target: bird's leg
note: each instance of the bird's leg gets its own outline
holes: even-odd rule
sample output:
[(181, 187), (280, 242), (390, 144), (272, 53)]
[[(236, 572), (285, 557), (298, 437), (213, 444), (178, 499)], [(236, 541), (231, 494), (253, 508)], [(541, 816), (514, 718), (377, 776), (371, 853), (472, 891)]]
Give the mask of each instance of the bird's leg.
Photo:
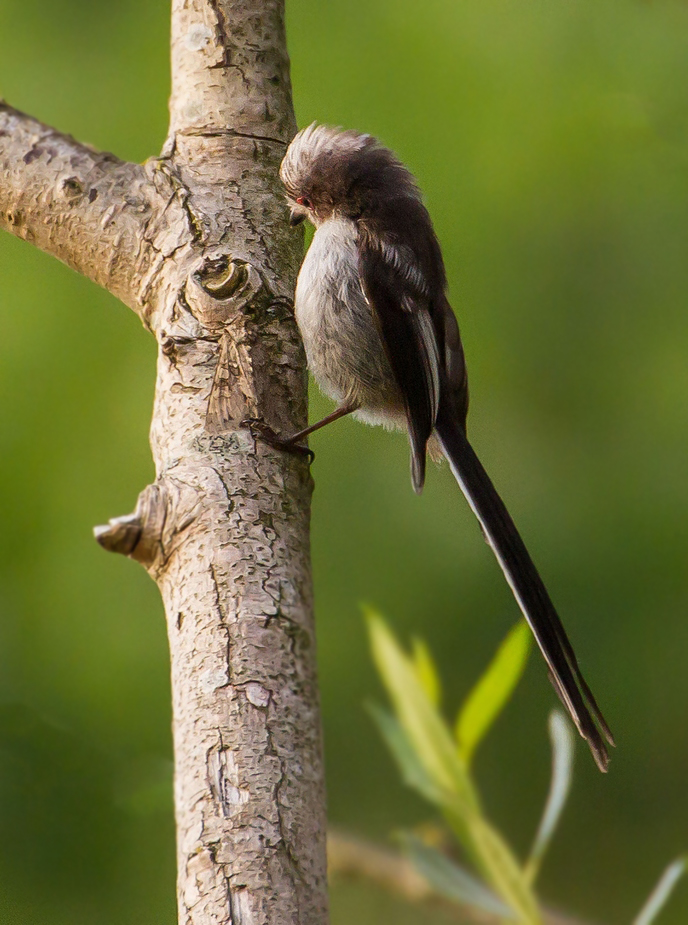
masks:
[(329, 424), (357, 410), (358, 405), (352, 402), (346, 402), (319, 421), (296, 433), (285, 441), (290, 444), (296, 444), (316, 431)]
[(281, 437), (273, 431), (270, 426), (257, 419), (248, 419), (242, 422), (242, 426), (247, 426), (272, 447), (299, 455), (308, 455), (312, 463), (315, 453), (300, 442), (314, 432), (331, 423), (357, 410), (358, 404), (352, 401), (345, 401), (342, 405), (321, 420), (298, 432), (288, 437)]

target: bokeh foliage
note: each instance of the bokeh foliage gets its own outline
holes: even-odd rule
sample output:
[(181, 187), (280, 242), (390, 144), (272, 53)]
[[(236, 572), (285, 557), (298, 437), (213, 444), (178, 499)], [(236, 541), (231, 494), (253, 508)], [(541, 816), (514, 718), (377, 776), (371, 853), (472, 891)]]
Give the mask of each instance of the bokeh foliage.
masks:
[[(398, 831), (396, 836), (405, 854), (432, 892), (481, 920), (516, 921), (529, 925), (541, 925), (546, 916), (535, 886), (542, 864), (557, 829), (570, 792), (573, 777), (575, 734), (569, 719), (560, 709), (551, 711), (548, 725), (552, 749), (552, 774), (548, 795), (532, 846), (524, 860), (519, 859), (485, 812), (473, 766), (473, 755), (508, 702), (525, 669), (530, 642), (530, 629), (522, 619), (514, 627), (461, 706), (452, 732), (441, 698), (441, 681), (429, 648), (414, 638), (413, 652), (407, 653), (381, 615), (367, 607), (367, 618), (373, 656), (393, 710), (371, 703), (371, 713), (406, 785), (434, 807), (436, 821), (417, 827), (417, 831)], [(676, 885), (685, 874), (688, 859), (684, 855), (668, 865), (632, 925), (650, 925), (661, 915)]]
[[(437, 225), (467, 351), (472, 394), (470, 433), (542, 569), (619, 744), (606, 779), (582, 753), (570, 806), (540, 878), (542, 895), (598, 920), (629, 921), (665, 863), (687, 845), (688, 583), (688, 311), (688, 7), (669, 0), (522, 0), (288, 0), (288, 26), (298, 121), (322, 120), (372, 131), (395, 149), (417, 174)], [(170, 757), (168, 668), (163, 619), (155, 587), (135, 564), (102, 553), (90, 537), (91, 526), (128, 511), (153, 472), (146, 441), (154, 377), (154, 344), (133, 316), (107, 295), (30, 247), (3, 234), (0, 247), (0, 920), (15, 925), (174, 923), (174, 845), (165, 781)], [(331, 816), (336, 823), (376, 837), (421, 818), (425, 810), (402, 787), (361, 704), (377, 687), (357, 603), (363, 598), (394, 614), (399, 628), (428, 638), (455, 703), (468, 691), (517, 614), (509, 593), (446, 468), (433, 471), (421, 500), (410, 490), (405, 439), (343, 421), (315, 437), (313, 546)], [(87, 141), (138, 161), (160, 149), (166, 126), (168, 1), (0, 0), (0, 91), (11, 103)], [(544, 727), (553, 696), (541, 664), (533, 658), (524, 683), (477, 759), (489, 808), (518, 848), (526, 850), (547, 786), (549, 759)], [(334, 923), (405, 921), (403, 911), (367, 890), (340, 887), (334, 895)], [(687, 890), (681, 887), (661, 922), (676, 925), (688, 919)], [(314, 394), (313, 417), (328, 406)]]

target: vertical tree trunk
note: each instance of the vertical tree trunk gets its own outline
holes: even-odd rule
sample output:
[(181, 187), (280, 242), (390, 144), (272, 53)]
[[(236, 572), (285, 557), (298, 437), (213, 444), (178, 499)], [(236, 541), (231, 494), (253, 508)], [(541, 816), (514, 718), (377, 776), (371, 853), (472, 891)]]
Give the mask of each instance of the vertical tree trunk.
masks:
[(281, 0), (172, 0), (172, 85), (170, 132), (162, 155), (139, 167), (93, 151), (4, 105), (0, 107), (0, 226), (37, 244), (114, 292), (138, 312), (159, 343), (157, 386), (151, 436), (157, 478), (141, 495), (135, 513), (97, 529), (99, 543), (141, 561), (159, 585), (165, 603), (172, 664), (180, 924), (199, 925), (325, 925), (327, 918), (325, 866), (325, 813), (309, 553), (310, 476), (305, 460), (275, 451), (255, 439), (244, 421), (258, 417), (284, 433), (303, 427), (306, 417), (304, 357), (292, 317), (292, 292), (303, 240), (289, 228), (277, 171), (294, 127)]

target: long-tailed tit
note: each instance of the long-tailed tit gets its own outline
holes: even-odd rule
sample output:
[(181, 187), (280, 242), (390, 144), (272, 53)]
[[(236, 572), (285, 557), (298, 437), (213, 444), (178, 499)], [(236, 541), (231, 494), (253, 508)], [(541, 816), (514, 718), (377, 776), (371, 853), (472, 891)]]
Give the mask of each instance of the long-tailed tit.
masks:
[(575, 654), (546, 589), (511, 518), (467, 438), (468, 389), (464, 356), (457, 322), (446, 296), (446, 277), (440, 247), (413, 176), (391, 153), (371, 136), (314, 124), (298, 133), (289, 146), (280, 171), (291, 210), (292, 225), (308, 218), (317, 229), (300, 271), (296, 288), (295, 313), (311, 371), (323, 392), (337, 402), (337, 409), (322, 421), (282, 442), (291, 446), (326, 423), (350, 413), (367, 423), (408, 430), (411, 450), (411, 476), (414, 489), (420, 493), (424, 483), (427, 448), (441, 450), (479, 522), (548, 665), (550, 679), (602, 771), (607, 769), (609, 757), (604, 739), (614, 745), (612, 735), (580, 671)]

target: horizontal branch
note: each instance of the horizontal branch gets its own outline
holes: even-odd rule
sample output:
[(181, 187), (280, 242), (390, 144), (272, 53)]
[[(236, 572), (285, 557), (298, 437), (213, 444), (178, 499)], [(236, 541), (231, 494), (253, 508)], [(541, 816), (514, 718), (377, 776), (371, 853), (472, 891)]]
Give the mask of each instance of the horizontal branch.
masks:
[[(328, 872), (331, 878), (346, 876), (363, 878), (402, 899), (413, 903), (431, 902), (441, 907), (443, 911), (456, 918), (458, 922), (471, 923), (478, 925), (500, 925), (501, 919), (484, 912), (451, 902), (440, 896), (407, 858), (396, 852), (381, 847), (364, 839), (331, 829), (328, 833)], [(587, 925), (582, 921), (551, 910), (545, 910), (544, 925)]]
[(133, 289), (133, 280), (142, 275), (153, 258), (141, 235), (156, 208), (153, 184), (145, 167), (121, 161), (112, 154), (97, 151), (0, 102), (0, 227), (33, 244), (104, 287), (138, 311), (139, 295)]

